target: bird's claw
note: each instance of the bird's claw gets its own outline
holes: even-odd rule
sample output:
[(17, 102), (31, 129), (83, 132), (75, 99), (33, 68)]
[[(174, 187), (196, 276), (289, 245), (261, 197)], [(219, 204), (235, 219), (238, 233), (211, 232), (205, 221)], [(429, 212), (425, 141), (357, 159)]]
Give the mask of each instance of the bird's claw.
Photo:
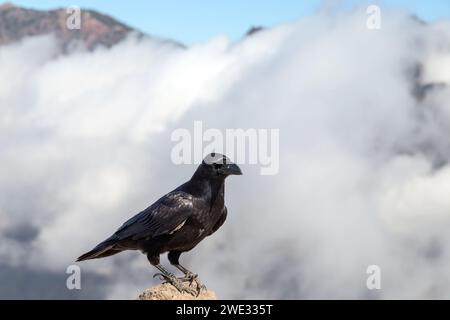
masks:
[[(196, 290), (190, 287), (185, 287), (187, 286), (182, 285), (181, 292), (185, 292), (193, 296), (197, 297), (199, 296), (199, 292)], [(179, 288), (178, 290), (180, 290)]]
[(197, 279), (198, 279), (198, 275), (191, 272), (186, 273), (183, 277), (179, 278), (182, 281), (187, 281), (191, 284), (190, 285)]
[(169, 277), (166, 275), (162, 273), (156, 273), (153, 275), (153, 279), (154, 278), (158, 277), (160, 279), (158, 280), (165, 281), (162, 283), (166, 283), (169, 282), (168, 279)]
[(163, 284), (168, 283), (175, 287), (180, 293), (187, 293), (193, 296), (198, 296), (200, 292), (199, 291), (194, 289), (189, 286), (185, 286), (182, 281), (173, 275), (166, 275), (162, 273), (157, 273), (152, 277), (159, 277), (159, 279), (165, 283)]
[(195, 281), (196, 287), (197, 297), (201, 292), (202, 290), (205, 291), (207, 290), (206, 286), (202, 284), (197, 274), (191, 273), (193, 272), (187, 272), (184, 277), (178, 279), (184, 282), (186, 281), (189, 282), (189, 286), (190, 288)]
[(199, 292), (193, 288), (189, 286), (184, 285), (182, 281), (181, 282), (178, 278), (174, 278), (170, 283), (171, 284), (181, 293), (187, 293), (193, 296), (197, 296), (196, 297), (199, 295)]

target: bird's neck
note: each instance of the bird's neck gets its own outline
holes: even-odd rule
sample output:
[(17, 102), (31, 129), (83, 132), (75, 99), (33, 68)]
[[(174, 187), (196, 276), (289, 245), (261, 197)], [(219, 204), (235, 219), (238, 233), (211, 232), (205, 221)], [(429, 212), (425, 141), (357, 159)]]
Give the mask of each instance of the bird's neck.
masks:
[(224, 179), (215, 179), (209, 181), (210, 189), (210, 202), (211, 208), (218, 201), (222, 201), (223, 203), (224, 195)]
[(191, 179), (191, 186), (195, 186), (195, 192), (208, 197), (210, 202), (214, 202), (218, 196), (222, 195), (223, 197), (224, 191), (224, 185), (225, 177), (218, 177), (210, 178), (196, 176), (194, 175)]

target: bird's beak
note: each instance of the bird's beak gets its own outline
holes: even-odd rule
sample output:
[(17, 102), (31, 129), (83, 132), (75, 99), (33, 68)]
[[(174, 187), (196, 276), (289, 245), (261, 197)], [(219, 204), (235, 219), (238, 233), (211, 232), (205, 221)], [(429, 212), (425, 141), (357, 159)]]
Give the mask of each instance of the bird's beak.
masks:
[(224, 173), (228, 175), (242, 175), (242, 173), (241, 169), (237, 165), (233, 163), (230, 163), (225, 166)]

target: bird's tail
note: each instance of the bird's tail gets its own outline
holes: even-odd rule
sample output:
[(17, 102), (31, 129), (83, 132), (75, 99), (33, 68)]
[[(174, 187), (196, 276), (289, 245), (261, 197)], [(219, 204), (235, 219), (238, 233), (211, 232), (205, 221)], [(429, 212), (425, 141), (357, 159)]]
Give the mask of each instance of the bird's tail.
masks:
[(122, 250), (114, 250), (114, 247), (116, 243), (116, 241), (110, 238), (97, 245), (95, 248), (77, 258), (76, 262), (92, 259), (100, 258), (112, 255), (120, 252)]

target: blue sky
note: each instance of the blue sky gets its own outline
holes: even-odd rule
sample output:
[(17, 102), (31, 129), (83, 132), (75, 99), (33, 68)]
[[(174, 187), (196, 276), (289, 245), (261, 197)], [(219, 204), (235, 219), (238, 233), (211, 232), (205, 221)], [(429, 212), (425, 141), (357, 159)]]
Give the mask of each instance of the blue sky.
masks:
[(314, 0), (194, 0), (187, 1), (177, 0), (158, 1), (150, 0), (129, 0), (125, 1), (99, 0), (40, 0), (15, 0), (14, 4), (29, 7), (46, 9), (74, 5), (87, 8), (92, 8), (108, 14), (122, 21), (147, 33), (177, 40), (187, 44), (204, 41), (218, 34), (224, 34), (235, 40), (239, 38), (253, 25), (271, 26), (285, 22), (292, 21), (302, 16), (310, 14), (325, 4), (340, 5), (368, 4), (377, 3), (384, 7), (406, 8), (421, 18), (428, 21), (450, 17), (450, 0), (374, 0), (370, 1), (344, 0), (330, 0), (326, 1)]

